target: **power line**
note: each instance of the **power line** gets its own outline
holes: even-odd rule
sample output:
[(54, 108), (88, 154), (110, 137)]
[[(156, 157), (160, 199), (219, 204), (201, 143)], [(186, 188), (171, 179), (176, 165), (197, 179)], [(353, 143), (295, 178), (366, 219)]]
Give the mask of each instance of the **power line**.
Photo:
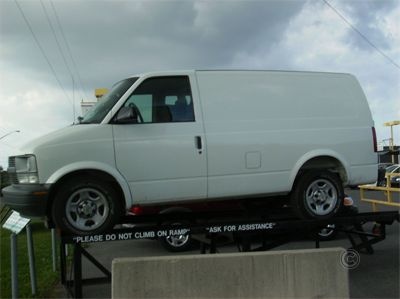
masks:
[(59, 50), (62, 57), (65, 65), (72, 78), (73, 76), (73, 75), (70, 68), (69, 67), (64, 54), (62, 50), (62, 48), (60, 44), (53, 26), (49, 16), (42, 0), (40, 0), (41, 5), (47, 19), (47, 21), (52, 32)]
[(353, 25), (336, 9), (326, 0), (322, 0), (325, 4), (337, 14), (349, 27), (359, 35), (372, 47), (378, 52), (391, 63), (396, 67), (400, 69), (400, 65), (398, 64), (391, 58), (381, 50), (373, 43), (361, 32)]
[(39, 48), (49, 67), (52, 73), (59, 85), (63, 91), (65, 96), (69, 102), (73, 104), (71, 100), (68, 96), (56, 73), (53, 67), (44, 50), (36, 36), (30, 24), (21, 7), (17, 0), (14, 0), (26, 24), (36, 43)]
[[(58, 38), (52, 22), (45, 6), (43, 2), (43, 0), (40, 0), (42, 8), (45, 14), (49, 25), (51, 29), (56, 42), (59, 50), (63, 59), (65, 65), (68, 71), (72, 78), (72, 79), (74, 83), (74, 75), (70, 68), (66, 58), (63, 50), (62, 49), (61, 45)], [(80, 90), (82, 96), (85, 98), (85, 95), (84, 95), (82, 90)]]
[(84, 92), (86, 92), (85, 93), (87, 97), (86, 90), (84, 87), (83, 81), (82, 81), (79, 70), (76, 63), (69, 45), (68, 40), (67, 40), (57, 12), (53, 2), (52, 0), (49, 0), (57, 22), (59, 29), (61, 33), (62, 39), (63, 39), (66, 46), (67, 51), (71, 59), (72, 63), (77, 75), (78, 75), (78, 80), (81, 87)]
[(50, 18), (47, 12), (47, 10), (42, 0), (40, 0), (41, 5), (48, 22), (49, 26), (50, 27), (57, 45), (60, 53), (63, 59), (65, 65), (71, 77), (72, 81), (72, 90), (73, 94), (72, 98), (73, 104), (73, 118), (75, 122), (75, 99), (74, 94), (75, 87), (74, 80), (74, 76), (71, 70), (68, 65), (67, 61), (61, 46), (58, 39), (52, 23)]

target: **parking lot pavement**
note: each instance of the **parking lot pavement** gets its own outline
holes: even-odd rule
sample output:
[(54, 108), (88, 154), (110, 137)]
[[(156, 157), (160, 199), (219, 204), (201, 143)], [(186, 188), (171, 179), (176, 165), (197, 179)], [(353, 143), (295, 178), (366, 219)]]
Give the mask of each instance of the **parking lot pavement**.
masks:
[[(399, 272), (399, 223), (395, 222), (393, 225), (387, 226), (387, 239), (378, 243), (373, 246), (375, 251), (374, 255), (361, 254), (360, 259), (360, 264), (354, 269), (349, 270), (350, 276), (350, 294), (351, 298), (400, 298), (399, 283), (400, 279)], [(174, 254), (165, 251), (158, 242), (150, 240), (131, 240), (125, 241), (91, 244), (87, 250), (106, 267), (111, 270), (111, 263), (114, 258), (121, 257), (161, 256)], [(101, 284), (103, 285), (83, 286), (83, 296), (86, 298), (111, 298), (111, 284)], [(347, 248), (351, 246), (349, 240), (342, 235), (339, 235), (336, 240), (321, 243), (321, 247), (342, 247)], [(296, 241), (276, 248), (276, 250), (286, 249), (314, 248), (314, 242), (310, 241)], [(346, 190), (347, 194), (351, 196), (359, 207), (360, 212), (370, 212), (371, 208), (369, 204), (364, 204), (359, 201), (359, 190)], [(83, 258), (83, 273), (84, 277), (95, 277), (102, 274)], [(221, 252), (236, 252), (235, 246), (226, 246), (218, 250)], [(375, 192), (369, 192), (368, 195), (372, 198), (380, 196)], [(183, 253), (184, 254), (197, 254), (199, 250)], [(393, 210), (394, 208), (385, 207), (380, 210)], [(371, 230), (373, 225), (368, 225), (366, 230)], [(58, 295), (62, 296), (62, 292)]]
[[(361, 255), (361, 264), (355, 269), (350, 271), (350, 292), (352, 298), (400, 298), (400, 289), (399, 285), (400, 279), (400, 253), (399, 246), (400, 242), (399, 231), (400, 223), (396, 221), (393, 225), (387, 226), (387, 236), (385, 240), (373, 246), (375, 251), (374, 255)], [(354, 191), (349, 191), (348, 194), (354, 198), (359, 208), (360, 212), (368, 212), (372, 211), (371, 205), (366, 203), (360, 202), (359, 197), (359, 190)], [(367, 192), (368, 198), (382, 198), (382, 192)], [(378, 210), (383, 211), (397, 210), (394, 207), (380, 206)], [(399, 196), (395, 200), (399, 201)], [(372, 229), (370, 224), (370, 229)]]

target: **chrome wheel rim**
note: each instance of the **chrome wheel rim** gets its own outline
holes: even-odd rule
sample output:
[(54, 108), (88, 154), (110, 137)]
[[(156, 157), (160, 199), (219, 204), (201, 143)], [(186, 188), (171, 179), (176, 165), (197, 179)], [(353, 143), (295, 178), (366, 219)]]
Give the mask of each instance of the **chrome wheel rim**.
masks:
[(173, 247), (181, 247), (185, 245), (189, 240), (189, 234), (183, 234), (181, 235), (167, 236), (165, 239), (168, 244)]
[(334, 185), (329, 181), (325, 179), (318, 179), (310, 184), (306, 191), (305, 196), (307, 206), (311, 212), (315, 215), (319, 216), (323, 216), (328, 214), (332, 212), (335, 208), (338, 201), (338, 193)]
[(108, 217), (110, 208), (107, 200), (103, 193), (93, 188), (84, 188), (76, 191), (68, 198), (66, 206), (66, 216), (68, 221), (76, 230), (87, 231), (93, 230), (103, 225)]

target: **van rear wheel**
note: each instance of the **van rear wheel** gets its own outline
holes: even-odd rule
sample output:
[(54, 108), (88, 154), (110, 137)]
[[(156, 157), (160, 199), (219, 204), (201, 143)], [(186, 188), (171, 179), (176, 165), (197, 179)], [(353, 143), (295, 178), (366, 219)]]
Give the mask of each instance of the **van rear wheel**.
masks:
[(117, 193), (109, 183), (94, 178), (81, 176), (68, 181), (60, 187), (57, 193), (52, 206), (52, 213), (53, 219), (57, 227), (64, 231), (80, 235), (93, 234), (99, 233), (113, 228), (119, 218), (121, 211), (121, 206), (117, 197)]
[(295, 214), (302, 218), (326, 219), (331, 217), (338, 213), (343, 205), (344, 191), (341, 181), (336, 174), (328, 171), (324, 171), (309, 171), (304, 173), (298, 178), (291, 195), (291, 204)]

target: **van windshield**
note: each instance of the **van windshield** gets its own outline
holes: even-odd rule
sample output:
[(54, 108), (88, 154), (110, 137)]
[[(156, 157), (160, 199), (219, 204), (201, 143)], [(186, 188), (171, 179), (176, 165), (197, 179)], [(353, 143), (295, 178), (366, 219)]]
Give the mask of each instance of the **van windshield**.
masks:
[(118, 82), (114, 84), (110, 92), (103, 96), (101, 98), (92, 109), (87, 112), (79, 124), (96, 124), (100, 123), (118, 101), (134, 83), (138, 79), (137, 77), (133, 77)]

